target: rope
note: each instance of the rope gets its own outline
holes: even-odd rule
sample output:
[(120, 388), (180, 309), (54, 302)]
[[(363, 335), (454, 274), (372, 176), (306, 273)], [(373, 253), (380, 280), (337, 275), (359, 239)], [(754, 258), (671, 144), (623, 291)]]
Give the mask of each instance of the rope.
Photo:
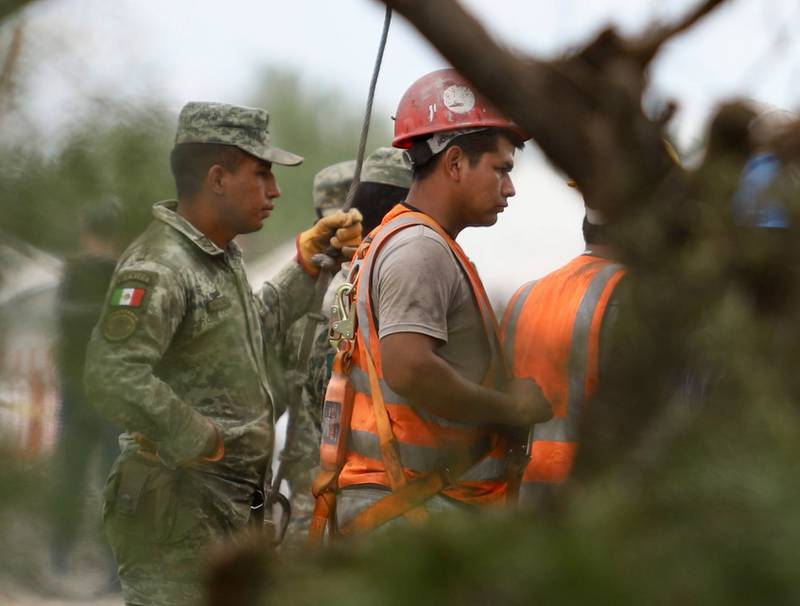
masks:
[[(318, 261), (321, 269), (315, 288), (314, 295), (299, 346), (296, 370), (292, 374), (291, 400), (287, 410), (288, 420), (284, 452), (290, 453), (297, 434), (297, 415), (293, 408), (301, 403), (303, 382), (308, 373), (308, 368), (310, 353), (319, 320), (318, 318), (325, 294), (332, 277), (332, 272), (335, 262), (333, 258), (339, 251), (332, 249), (314, 257)], [(353, 181), (350, 186), (343, 208), (344, 212), (350, 209), (359, 184), (370, 124), (375, 91), (391, 22), (392, 10), (387, 6), (382, 34), (370, 84), (366, 108), (362, 126)], [(279, 501), (284, 508), (284, 514), (281, 521), (281, 529), (276, 544), (280, 544), (289, 521), (290, 509), (287, 511), (281, 499), (286, 500), (280, 493), (280, 486), (287, 473), (287, 467), (296, 460), (289, 456), (284, 457), (282, 453), (277, 471), (272, 481), (267, 500), (267, 508)]]
[(375, 91), (390, 27), (392, 15), (392, 10), (388, 5), (385, 14), (383, 29), (370, 84), (364, 118), (362, 123), (361, 134), (357, 154), (354, 176), (349, 189), (343, 209), (345, 212), (351, 208), (356, 192), (360, 183), (360, 178), (366, 147), (370, 124)]

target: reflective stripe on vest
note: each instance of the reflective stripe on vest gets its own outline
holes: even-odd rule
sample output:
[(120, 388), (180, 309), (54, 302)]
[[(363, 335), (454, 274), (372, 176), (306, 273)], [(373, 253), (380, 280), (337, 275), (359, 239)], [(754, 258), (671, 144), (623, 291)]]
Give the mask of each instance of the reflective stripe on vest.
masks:
[(538, 281), (532, 281), (522, 286), (509, 303), (510, 315), (509, 314), (504, 318), (503, 331), (505, 338), (503, 343), (504, 347), (504, 352), (507, 360), (513, 361), (515, 352), (515, 342), (517, 331), (517, 325), (524, 305), (531, 291)]
[[(409, 476), (440, 471), (453, 462), (454, 453), (476, 463), (460, 479), (459, 483), (444, 492), (450, 496), (467, 501), (473, 496), (480, 498), (498, 491), (505, 479), (505, 444), (485, 425), (445, 419), (412, 405), (384, 382), (380, 349), (370, 292), (375, 261), (382, 247), (392, 235), (403, 229), (418, 225), (429, 227), (442, 235), (469, 282), (473, 297), (482, 317), (487, 338), (492, 354), (492, 370), (500, 360), (496, 319), (475, 271), (461, 249), (427, 216), (396, 206), (386, 217), (381, 227), (371, 234), (372, 239), (362, 261), (356, 291), (358, 331), (350, 377), (356, 396), (349, 443), (352, 454), (352, 465), (345, 464), (340, 477), (340, 486), (369, 482), (384, 473), (371, 399), (371, 390), (366, 366), (359, 352), (364, 348), (371, 352), (378, 374), (379, 384), (390, 419), (402, 466)], [(460, 492), (461, 482), (477, 483)], [(487, 483), (483, 489), (480, 483)]]
[[(430, 473), (446, 468), (451, 459), (448, 453), (444, 449), (411, 444), (404, 442), (398, 442), (398, 450), (404, 466), (421, 473)], [(351, 431), (349, 441), (353, 450), (362, 456), (381, 461), (380, 445), (378, 436), (372, 432), (362, 431)], [(488, 439), (481, 439), (470, 446), (468, 454), (472, 460), (478, 460), (489, 450), (490, 446)]]
[[(467, 422), (446, 419), (435, 415), (419, 407), (415, 407), (411, 404), (402, 396), (393, 391), (383, 379), (379, 379), (380, 387), (385, 401), (388, 402), (410, 406), (414, 411), (418, 415), (424, 420), (438, 425), (444, 427), (467, 428), (473, 428), (477, 426), (476, 424)], [(371, 396), (371, 391), (368, 374), (359, 367), (353, 367), (350, 374), (350, 378), (355, 391), (361, 393)]]
[[(610, 296), (624, 272), (623, 267), (600, 258), (582, 256), (536, 283), (525, 284), (518, 292), (504, 320), (504, 347), (510, 358), (514, 357), (514, 375), (532, 377), (548, 395), (566, 389), (566, 409), (549, 421), (535, 426), (532, 434), (531, 457), (520, 490), (520, 500), (525, 501), (534, 491), (533, 486), (538, 482), (558, 482), (566, 479), (570, 471), (577, 447), (577, 434), (582, 409), (596, 384), (599, 359), (599, 330)], [(569, 306), (563, 313), (575, 314), (572, 318), (540, 317), (536, 305), (545, 302), (551, 305), (550, 312), (558, 314), (561, 308), (551, 297), (564, 296), (565, 288), (584, 288), (578, 307)], [(531, 355), (530, 361), (525, 354), (532, 351), (561, 361), (566, 354), (566, 365), (555, 375), (535, 366), (536, 355)], [(521, 325), (531, 333), (520, 334)]]

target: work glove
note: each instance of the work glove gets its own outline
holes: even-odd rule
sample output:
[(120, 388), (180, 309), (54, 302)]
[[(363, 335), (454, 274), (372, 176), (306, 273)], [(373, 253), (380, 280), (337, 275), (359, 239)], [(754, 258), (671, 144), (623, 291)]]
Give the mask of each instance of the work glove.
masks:
[(314, 256), (325, 252), (329, 246), (339, 252), (337, 261), (348, 260), (352, 257), (362, 238), (362, 214), (356, 209), (351, 209), (346, 212), (340, 211), (320, 219), (309, 229), (298, 234), (296, 242), (298, 262), (309, 275), (316, 277), (319, 273), (320, 267), (312, 260)]

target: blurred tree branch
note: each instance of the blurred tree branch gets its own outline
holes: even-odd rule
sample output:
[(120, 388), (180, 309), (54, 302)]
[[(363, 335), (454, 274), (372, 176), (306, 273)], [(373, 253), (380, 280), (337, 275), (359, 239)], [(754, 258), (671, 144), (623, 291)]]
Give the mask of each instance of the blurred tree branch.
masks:
[(649, 64), (664, 44), (674, 37), (690, 29), (719, 6), (730, 0), (706, 0), (689, 13), (680, 21), (674, 24), (656, 28), (642, 38), (635, 46), (638, 46), (638, 53), (643, 65)]
[[(21, 52), (23, 37), (23, 25), (20, 21), (15, 27), (10, 45), (7, 53), (3, 61), (2, 70), (0, 73), (0, 111), (2, 110), (3, 101), (9, 93), (12, 86), (14, 69)], [(35, 0), (0, 0), (0, 25), (11, 17), (19, 10), (26, 5), (30, 4)]]
[(0, 0), (0, 24), (20, 9), (26, 5), (31, 4), (36, 0)]
[[(682, 373), (691, 354), (689, 343), (734, 281), (736, 261), (735, 235), (730, 227), (730, 203), (743, 165), (752, 148), (747, 128), (754, 114), (741, 103), (723, 105), (712, 122), (705, 157), (696, 170), (682, 170), (669, 157), (664, 144), (664, 128), (669, 112), (650, 118), (642, 108), (649, 64), (665, 44), (712, 13), (726, 0), (705, 0), (675, 24), (648, 28), (640, 37), (624, 38), (612, 28), (605, 29), (579, 51), (560, 59), (545, 61), (516, 54), (497, 41), (455, 0), (382, 0), (409, 20), (457, 70), (530, 134), (553, 164), (576, 181), (588, 206), (604, 211), (617, 257), (628, 266), (632, 289), (629, 308), (632, 339), (626, 352), (636, 352), (618, 368), (620, 375), (606, 383), (607, 389), (598, 396), (606, 405), (595, 408), (613, 412), (586, 415), (592, 430), (582, 441), (576, 477), (589, 467), (600, 468), (642, 439), (643, 428), (650, 426), (670, 402), (665, 386)], [(701, 260), (710, 256), (714, 259), (713, 270)]]
[(641, 101), (646, 84), (646, 68), (661, 47), (670, 39), (691, 27), (726, 0), (706, 0), (675, 25), (651, 29), (650, 33), (638, 40), (625, 40), (612, 27), (603, 31), (578, 53), (560, 60), (544, 61), (517, 55), (501, 45), (455, 0), (383, 0), (387, 4), (407, 18), (447, 59), (483, 93), (530, 133), (554, 165), (576, 180), (588, 203), (613, 215), (630, 201), (641, 202), (654, 183), (660, 182), (672, 168), (662, 144), (662, 125), (644, 116)]
[(2, 108), (3, 100), (9, 93), (12, 88), (13, 78), (13, 73), (21, 52), (23, 40), (24, 26), (21, 20), (15, 27), (10, 45), (0, 73), (0, 111)]

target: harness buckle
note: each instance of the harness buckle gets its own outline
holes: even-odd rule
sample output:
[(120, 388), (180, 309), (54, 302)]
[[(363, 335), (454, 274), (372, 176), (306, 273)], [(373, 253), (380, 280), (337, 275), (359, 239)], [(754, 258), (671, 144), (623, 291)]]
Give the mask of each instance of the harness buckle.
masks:
[(349, 298), (354, 289), (354, 285), (346, 281), (336, 289), (335, 302), (330, 311), (331, 319), (328, 334), (329, 341), (332, 347), (338, 350), (341, 341), (352, 342), (355, 336), (355, 315), (353, 307), (355, 303)]

